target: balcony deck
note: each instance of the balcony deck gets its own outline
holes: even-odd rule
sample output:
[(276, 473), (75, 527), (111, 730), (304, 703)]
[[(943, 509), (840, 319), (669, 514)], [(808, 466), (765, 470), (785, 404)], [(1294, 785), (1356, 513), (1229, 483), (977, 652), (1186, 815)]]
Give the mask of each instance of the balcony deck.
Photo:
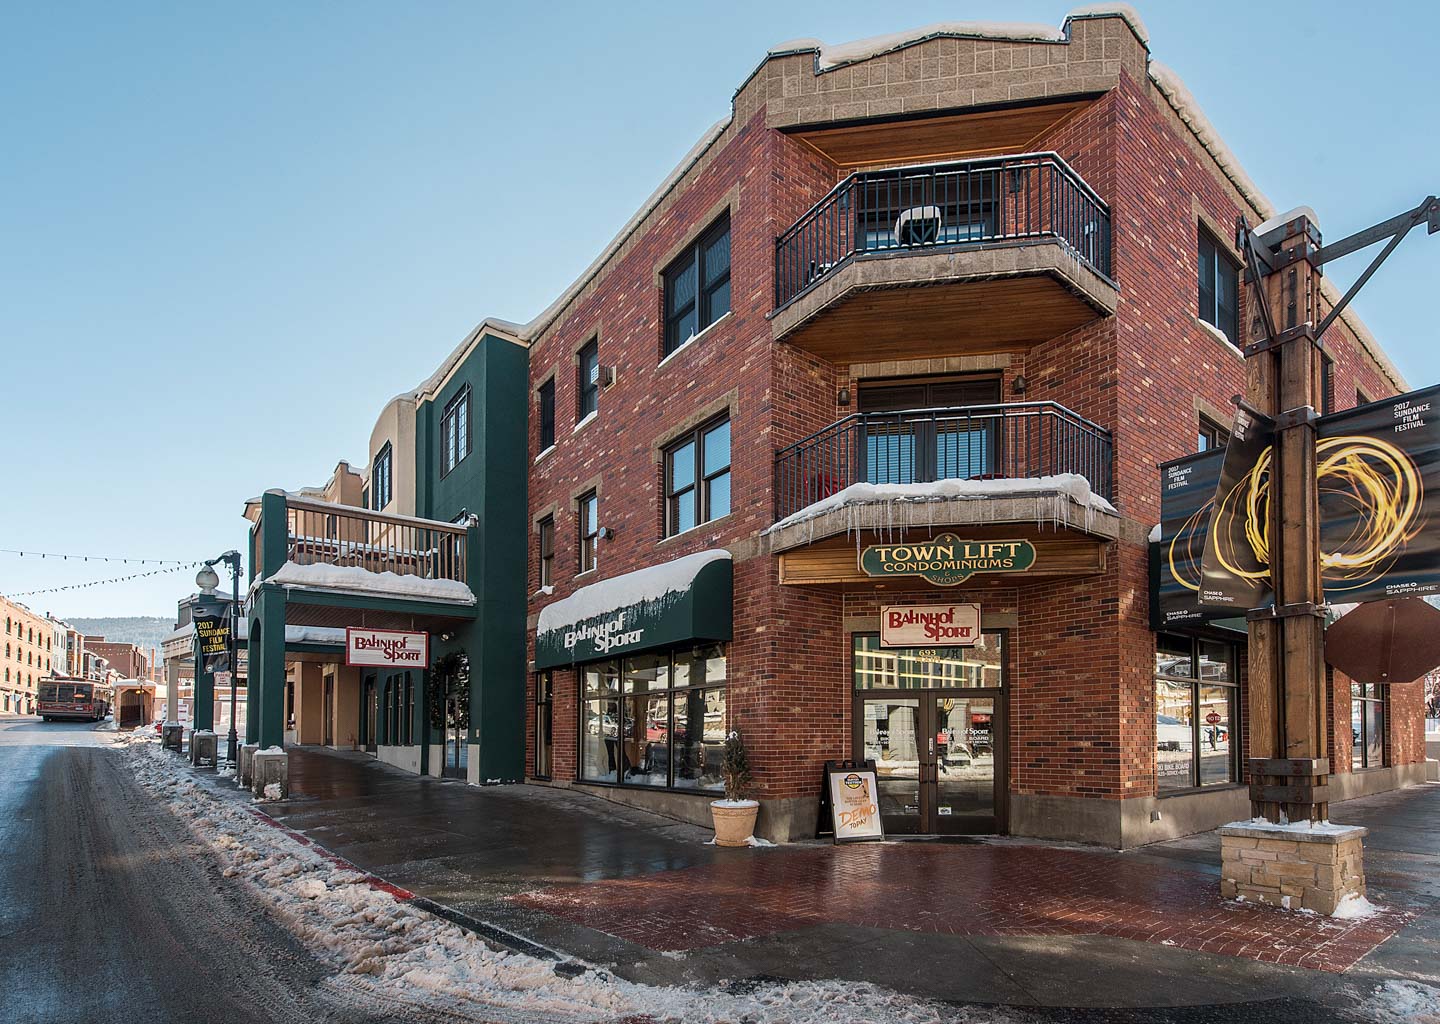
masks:
[(1052, 402), (1034, 402), (851, 415), (776, 453), (775, 524), (766, 533), (769, 550), (776, 553), (859, 531), (1045, 522), (1091, 537), (1110, 539), (1119, 534), (1120, 518), (1108, 501), (1112, 488), (1113, 452), (1110, 431)]
[(978, 354), (1027, 348), (1115, 312), (1119, 293), (1110, 278), (1110, 214), (1104, 202), (1057, 154), (1038, 153), (852, 173), (777, 240), (773, 335), (837, 363)]

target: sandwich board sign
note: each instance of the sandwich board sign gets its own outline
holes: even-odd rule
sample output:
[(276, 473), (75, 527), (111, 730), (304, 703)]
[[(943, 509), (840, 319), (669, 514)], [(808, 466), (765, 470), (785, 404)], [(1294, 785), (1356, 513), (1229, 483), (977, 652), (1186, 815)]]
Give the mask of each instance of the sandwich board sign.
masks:
[(830, 806), (834, 843), (884, 840), (884, 831), (879, 809), (875, 767), (873, 761), (827, 761), (825, 766), (826, 784), (825, 796)]

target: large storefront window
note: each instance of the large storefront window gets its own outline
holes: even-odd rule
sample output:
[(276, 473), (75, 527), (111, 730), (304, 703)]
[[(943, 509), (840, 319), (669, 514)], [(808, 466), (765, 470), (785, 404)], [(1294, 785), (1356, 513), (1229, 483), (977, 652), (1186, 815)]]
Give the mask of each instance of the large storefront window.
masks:
[(1235, 782), (1238, 778), (1238, 678), (1234, 646), (1221, 642), (1163, 634), (1157, 637), (1155, 684), (1156, 702), (1156, 765), (1157, 787), (1161, 792)]
[(856, 634), (853, 639), (853, 663), (854, 685), (857, 690), (874, 689), (918, 689), (1000, 687), (1002, 683), (1002, 633), (982, 633), (974, 647), (882, 648), (877, 634)]
[(1356, 769), (1383, 767), (1386, 763), (1384, 737), (1385, 731), (1387, 688), (1383, 684), (1363, 683), (1352, 683), (1352, 767)]
[(720, 645), (648, 654), (582, 666), (581, 725), (579, 778), (586, 781), (657, 788), (712, 790), (723, 788), (720, 766), (726, 728), (726, 654)]

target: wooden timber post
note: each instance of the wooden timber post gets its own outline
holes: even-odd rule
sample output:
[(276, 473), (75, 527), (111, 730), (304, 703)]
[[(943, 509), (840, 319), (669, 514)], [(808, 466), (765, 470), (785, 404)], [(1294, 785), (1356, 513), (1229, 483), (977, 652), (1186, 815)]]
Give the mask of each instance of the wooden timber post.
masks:
[(1298, 215), (1259, 240), (1271, 249), (1264, 264), (1253, 260), (1245, 278), (1255, 291), (1248, 311), (1252, 340), (1245, 350), (1248, 403), (1276, 421), (1269, 481), (1269, 558), (1275, 605), (1249, 613), (1249, 762), (1252, 814), (1274, 822), (1328, 819), (1327, 686), (1324, 658), (1323, 590), (1320, 573), (1318, 481), (1316, 474), (1316, 418), (1324, 388), (1323, 345), (1313, 332), (1322, 315), (1319, 306), (1320, 273), (1309, 259), (1320, 246), (1319, 230), (1306, 216)]

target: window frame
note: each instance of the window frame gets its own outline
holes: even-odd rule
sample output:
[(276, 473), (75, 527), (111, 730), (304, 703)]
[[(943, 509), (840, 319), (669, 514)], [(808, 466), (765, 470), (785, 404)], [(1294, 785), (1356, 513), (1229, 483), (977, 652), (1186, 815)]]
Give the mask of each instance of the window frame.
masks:
[[(599, 495), (598, 490), (593, 489), (580, 496), (577, 500), (577, 531), (578, 537), (577, 564), (578, 576), (598, 568), (599, 521), (598, 512)], [(593, 502), (595, 524), (593, 532), (589, 532), (587, 508)]]
[[(733, 309), (733, 293), (730, 287), (733, 264), (733, 247), (727, 243), (726, 269), (712, 280), (708, 279), (704, 252), (723, 236), (731, 236), (731, 212), (727, 209), (698, 234), (662, 271), (662, 359), (674, 353)], [(695, 274), (695, 292), (679, 313), (672, 308), (673, 287), (676, 280), (693, 266)], [(678, 338), (678, 324), (693, 310), (695, 317), (695, 330), (685, 338)], [(715, 313), (714, 298), (723, 285), (727, 295), (725, 308)]]
[[(1352, 731), (1351, 772), (1367, 771), (1389, 767), (1392, 759), (1389, 740), (1390, 724), (1390, 688), (1388, 684), (1352, 682), (1350, 699)], [(1374, 764), (1369, 762), (1367, 737), (1370, 719), (1363, 714), (1368, 705), (1379, 706), (1381, 716), (1380, 763)], [(1355, 738), (1354, 727), (1356, 712), (1360, 712), (1361, 727), (1359, 737)]]
[[(1240, 296), (1240, 265), (1226, 245), (1202, 224), (1197, 226), (1197, 317), (1225, 334), (1230, 344), (1239, 350)], [(1222, 263), (1227, 272), (1226, 281), (1231, 284), (1234, 305), (1232, 322), (1221, 314), (1219, 276)], [(1209, 309), (1206, 308), (1207, 272), (1209, 285)]]
[(537, 388), (537, 401), (539, 405), (539, 429), (537, 457), (556, 445), (555, 425), (555, 401), (556, 379), (553, 374)]
[[(726, 410), (675, 439), (663, 449), (663, 464), (664, 538), (673, 537), (728, 515), (733, 509), (733, 490), (725, 512), (717, 516), (712, 514), (711, 484), (721, 477), (732, 478), (733, 456), (733, 433), (727, 446), (727, 457), (724, 466), (711, 470), (704, 463), (705, 438), (724, 424), (728, 429), (731, 423), (730, 412)], [(682, 486), (676, 486), (674, 467), (674, 456), (687, 446), (693, 446), (692, 468), (694, 476)], [(694, 524), (680, 529), (675, 512), (676, 499), (687, 493), (694, 493)]]
[(1202, 453), (1227, 447), (1231, 431), (1204, 414), (1200, 414), (1198, 419), (1197, 442), (1197, 452)]
[[(535, 687), (534, 698), (535, 710), (534, 761), (532, 765), (535, 779), (551, 780), (554, 761), (553, 703), (554, 687), (554, 670), (544, 670), (535, 673)], [(544, 762), (542, 767), (542, 752), (544, 756)], [(542, 740), (542, 721), (544, 735)]]
[(537, 579), (540, 588), (554, 585), (555, 526), (555, 518), (552, 514), (544, 516), (537, 524)]
[[(370, 494), (373, 511), (383, 511), (393, 499), (393, 447), (391, 442), (387, 441), (378, 452), (372, 463)], [(383, 463), (383, 476), (380, 475)]]
[[(471, 388), (468, 382), (447, 402), (442, 411), (440, 436), (441, 480), (467, 459), (472, 450), (472, 427)], [(462, 436), (459, 428), (461, 419), (463, 419), (463, 453), (461, 449)], [(450, 462), (453, 447), (455, 456), (454, 461)], [(456, 443), (452, 447), (452, 437)]]
[[(600, 366), (598, 350), (598, 335), (592, 337), (576, 351), (576, 372), (577, 388), (576, 425), (580, 424), (590, 417), (598, 414), (598, 396), (600, 389)], [(586, 381), (586, 367), (587, 357), (593, 356), (593, 363), (589, 375), (593, 379)]]
[[(1234, 642), (1167, 632), (1155, 633), (1157, 659), (1164, 639), (1189, 646), (1189, 674), (1162, 673), (1156, 665), (1152, 672), (1152, 694), (1158, 691), (1157, 683), (1189, 687), (1191, 756), (1187, 786), (1162, 787), (1159, 766), (1158, 705), (1156, 709), (1156, 733), (1152, 748), (1154, 759), (1155, 794), (1157, 798), (1194, 793), (1243, 784), (1241, 757), (1243, 742), (1243, 711), (1240, 698), (1240, 646)], [(1227, 780), (1203, 782), (1201, 759), (1203, 753), (1199, 710), (1202, 704), (1201, 689), (1222, 687), (1228, 690), (1229, 702)], [(1213, 644), (1225, 648), (1228, 677), (1220, 680), (1202, 677), (1200, 665), (1202, 644)]]
[(1320, 355), (1321, 367), (1320, 407), (1319, 411), (1321, 415), (1327, 415), (1335, 411), (1336, 362), (1334, 358), (1322, 351)]

